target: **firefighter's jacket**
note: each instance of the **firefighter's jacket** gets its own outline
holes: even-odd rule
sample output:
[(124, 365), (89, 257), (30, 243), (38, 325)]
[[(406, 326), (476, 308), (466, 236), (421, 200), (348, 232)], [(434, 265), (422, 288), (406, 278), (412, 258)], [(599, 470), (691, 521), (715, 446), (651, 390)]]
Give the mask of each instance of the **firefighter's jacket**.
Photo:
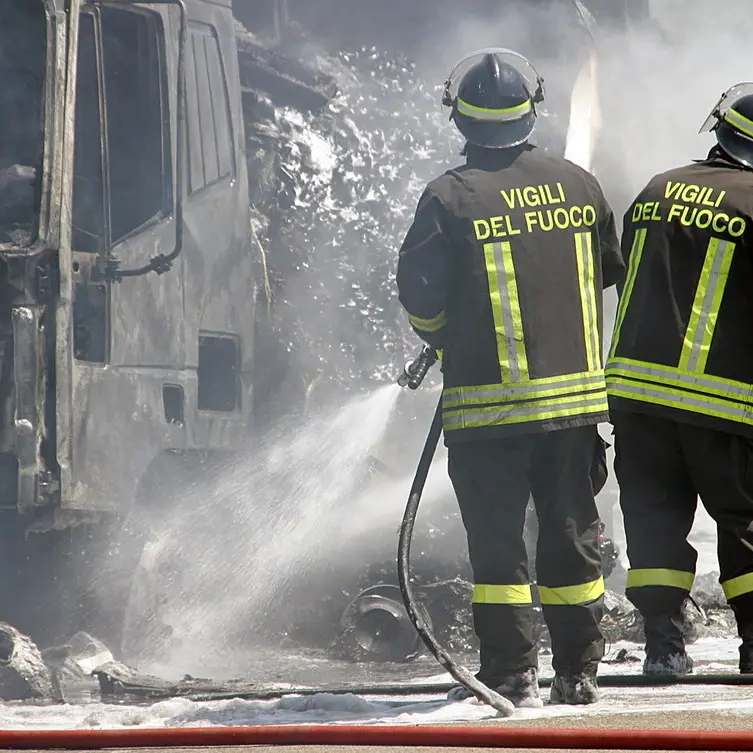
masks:
[(443, 426), (446, 443), (593, 424), (609, 419), (602, 356), (602, 288), (615, 284), (624, 272), (613, 216), (596, 179), (576, 165), (529, 146), (468, 157), (467, 164), (449, 171), (429, 184), (420, 199), (415, 217), (400, 250), (397, 274), (398, 295), (416, 333), (428, 343), (442, 350), (443, 392)]
[(607, 366), (607, 376), (611, 407), (616, 410), (654, 414), (677, 420), (753, 436), (753, 210), (753, 171), (740, 168), (714, 148), (707, 159), (655, 176), (626, 212), (621, 249), (629, 268), (620, 300)]

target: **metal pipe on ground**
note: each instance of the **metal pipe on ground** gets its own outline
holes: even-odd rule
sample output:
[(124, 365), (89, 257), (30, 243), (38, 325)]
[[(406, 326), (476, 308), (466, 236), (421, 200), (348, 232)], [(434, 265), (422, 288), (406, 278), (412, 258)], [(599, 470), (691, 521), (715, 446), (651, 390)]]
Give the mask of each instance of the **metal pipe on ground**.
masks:
[(267, 745), (293, 745), (434, 747), (539, 749), (658, 750), (753, 751), (753, 733), (725, 731), (619, 730), (494, 727), (307, 725), (274, 726), (266, 726), (108, 730), (0, 730), (0, 750), (36, 749), (93, 750), (113, 748), (174, 748)]
[[(289, 695), (309, 696), (321, 693), (336, 695), (351, 694), (363, 696), (385, 696), (444, 695), (457, 684), (453, 682), (443, 683), (415, 683), (398, 684), (350, 685), (317, 688), (307, 687), (278, 689), (274, 688), (258, 688), (248, 691), (236, 691), (209, 693), (184, 693), (183, 696), (195, 701), (225, 700), (233, 698), (240, 698), (248, 700), (269, 700)], [(680, 685), (732, 686), (740, 686), (753, 685), (753, 675), (715, 673), (691, 675), (655, 677), (642, 675), (610, 675), (598, 676), (599, 687), (625, 688), (634, 687), (668, 687)], [(553, 677), (539, 677), (539, 686), (543, 688), (550, 687)]]
[[(350, 683), (333, 686), (310, 686), (286, 687), (251, 685), (244, 687), (228, 687), (220, 685), (200, 688), (192, 682), (187, 683), (148, 685), (130, 682), (127, 676), (114, 675), (102, 669), (93, 671), (99, 680), (103, 702), (120, 702), (125, 700), (154, 702), (171, 698), (184, 698), (197, 702), (203, 702), (238, 699), (247, 700), (272, 700), (287, 696), (313, 696), (317, 694), (371, 696), (393, 696), (405, 698), (419, 695), (440, 696), (446, 694), (455, 683), (427, 683), (423, 682), (366, 684), (360, 683)], [(729, 686), (753, 685), (753, 675), (715, 673), (681, 676), (652, 677), (641, 675), (599, 675), (598, 680), (600, 687), (668, 687), (682, 685)], [(539, 687), (550, 687), (552, 682), (552, 677), (539, 677)]]

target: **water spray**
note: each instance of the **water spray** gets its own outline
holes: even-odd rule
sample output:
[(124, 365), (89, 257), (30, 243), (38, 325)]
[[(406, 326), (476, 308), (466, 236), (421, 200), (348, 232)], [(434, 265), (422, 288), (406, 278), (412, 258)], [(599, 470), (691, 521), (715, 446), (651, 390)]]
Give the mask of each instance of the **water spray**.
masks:
[[(442, 401), (440, 397), (435, 412), (413, 481), (400, 530), (397, 566), (400, 589), (405, 607), (412, 624), (427, 648), (439, 663), (459, 683), (468, 689), (476, 698), (490, 706), (504, 716), (512, 716), (515, 711), (514, 705), (507, 699), (489, 688), (463, 667), (456, 665), (448, 653), (439, 645), (423, 612), (416, 601), (410, 581), (410, 550), (418, 508), (442, 429)], [(431, 367), (438, 359), (437, 350), (425, 345), (418, 357), (406, 365), (397, 382), (402, 387), (406, 386), (414, 390), (418, 388)]]

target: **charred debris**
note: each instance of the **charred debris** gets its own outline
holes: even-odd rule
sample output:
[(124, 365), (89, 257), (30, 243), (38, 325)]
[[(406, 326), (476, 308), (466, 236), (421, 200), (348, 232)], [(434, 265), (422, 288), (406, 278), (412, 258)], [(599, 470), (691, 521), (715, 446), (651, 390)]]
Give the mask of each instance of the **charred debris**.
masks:
[[(236, 697), (238, 693), (250, 693), (262, 687), (250, 681), (217, 682), (187, 676), (181, 681), (170, 681), (140, 672), (135, 668), (117, 661), (111, 651), (98, 639), (84, 632), (78, 632), (63, 644), (41, 650), (27, 637), (8, 624), (0, 622), (0, 701), (73, 702), (85, 697), (152, 699), (180, 696), (196, 698)], [(429, 613), (440, 621), (438, 634), (452, 653), (462, 657), (474, 644), (468, 605), (471, 584), (457, 576), (423, 586)], [(698, 577), (692, 596), (684, 605), (686, 638), (690, 644), (699, 639), (729, 637), (735, 633), (734, 620), (718, 584), (718, 572)], [(410, 662), (422, 654), (413, 634), (406, 639), (394, 632), (391, 648), (383, 641), (380, 647), (355, 641), (347, 634), (356, 628), (352, 602), (340, 620), (330, 619), (334, 633), (326, 653), (333, 659), (360, 663)], [(643, 644), (641, 616), (618, 594), (608, 590), (605, 601), (606, 614), (601, 625), (609, 642), (605, 664), (628, 664), (641, 661), (630, 646), (615, 646), (619, 642)], [(397, 596), (382, 587), (371, 588), (371, 595), (384, 595), (389, 600)], [(549, 652), (545, 633), (542, 637), (542, 651)], [(442, 593), (441, 604), (430, 593)], [(413, 674), (420, 678), (421, 671), (418, 666)], [(296, 649), (311, 649), (299, 644)]]

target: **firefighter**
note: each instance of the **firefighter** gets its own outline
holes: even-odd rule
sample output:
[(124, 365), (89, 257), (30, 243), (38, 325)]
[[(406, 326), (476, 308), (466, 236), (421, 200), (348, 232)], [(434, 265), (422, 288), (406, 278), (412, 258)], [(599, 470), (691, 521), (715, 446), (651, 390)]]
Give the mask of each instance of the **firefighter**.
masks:
[(644, 617), (646, 646), (645, 675), (691, 673), (693, 664), (685, 649), (681, 609), (694, 581), (697, 553), (687, 540), (694, 520), (698, 496), (717, 525), (721, 585), (735, 615), (740, 636), (740, 672), (753, 672), (753, 520), (753, 285), (753, 83), (732, 87), (719, 101), (701, 130), (715, 132), (717, 142), (705, 159), (655, 176), (637, 197), (625, 216), (621, 251), (629, 267), (620, 300), (606, 372), (615, 437), (615, 467), (625, 525), (629, 562), (627, 596)]
[[(442, 352), (444, 441), (448, 449), (450, 475), (466, 530), (474, 579), (473, 606), (474, 628), (480, 640), (479, 679), (520, 706), (538, 705), (538, 653), (533, 636), (533, 603), (523, 531), (528, 495), (532, 493), (539, 522), (537, 561), (539, 595), (551, 637), (556, 677), (550, 693), (552, 702), (577, 704), (597, 701), (596, 671), (605, 649), (600, 627), (604, 586), (597, 538), (599, 522), (590, 475), (594, 456), (603, 450), (596, 426), (609, 418), (602, 359), (602, 287), (613, 285), (624, 271), (612, 213), (596, 180), (586, 171), (529, 143), (544, 95), (543, 82), (527, 60), (511, 50), (489, 49), (472, 54), (457, 65), (448, 79), (443, 100), (465, 141), (465, 163), (429, 183), (419, 200), (414, 220), (400, 249), (397, 273), (399, 298), (417, 335)], [(452, 700), (470, 696), (462, 687), (450, 692)]]

